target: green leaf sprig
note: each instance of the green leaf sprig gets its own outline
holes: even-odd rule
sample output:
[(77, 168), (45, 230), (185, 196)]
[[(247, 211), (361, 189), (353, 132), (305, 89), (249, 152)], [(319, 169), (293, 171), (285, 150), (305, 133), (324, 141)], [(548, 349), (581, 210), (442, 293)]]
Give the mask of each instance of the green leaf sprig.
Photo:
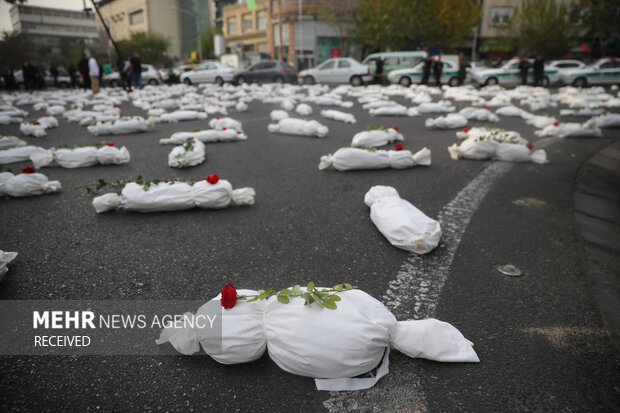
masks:
[(339, 293), (359, 288), (346, 283), (336, 285), (329, 289), (316, 289), (314, 282), (309, 282), (307, 286), (307, 291), (302, 291), (300, 285), (295, 285), (290, 289), (286, 288), (277, 292), (272, 288), (264, 290), (258, 290), (258, 294), (254, 295), (241, 295), (237, 296), (237, 300), (244, 300), (247, 302), (251, 302), (259, 300), (265, 300), (275, 295), (278, 301), (283, 304), (288, 304), (291, 298), (298, 297), (304, 298), (305, 302), (304, 305), (311, 305), (315, 303), (323, 308), (332, 309), (337, 309), (336, 302), (341, 300)]
[(138, 176), (135, 180), (125, 180), (105, 181), (104, 179), (100, 179), (96, 182), (75, 186), (75, 188), (84, 188), (88, 194), (96, 194), (104, 188), (106, 188), (120, 195), (125, 185), (132, 182), (143, 186), (144, 191), (148, 191), (151, 184), (155, 185), (164, 182), (170, 183), (183, 182), (192, 185), (197, 182), (203, 180), (201, 179), (196, 180), (180, 178), (145, 180), (142, 176)]
[(108, 145), (108, 141), (101, 141), (101, 142), (93, 144), (79, 144), (75, 145), (61, 144), (56, 147), (56, 149), (74, 149), (88, 147), (94, 147), (98, 149), (100, 148)]

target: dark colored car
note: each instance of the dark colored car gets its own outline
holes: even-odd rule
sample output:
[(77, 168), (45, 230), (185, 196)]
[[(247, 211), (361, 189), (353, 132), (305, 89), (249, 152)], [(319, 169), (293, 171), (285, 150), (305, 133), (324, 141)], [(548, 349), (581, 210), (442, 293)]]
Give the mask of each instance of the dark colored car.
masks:
[(297, 74), (296, 70), (286, 63), (279, 61), (260, 61), (247, 69), (247, 70), (240, 72), (233, 77), (233, 84), (252, 83), (254, 82), (259, 83), (297, 83)]

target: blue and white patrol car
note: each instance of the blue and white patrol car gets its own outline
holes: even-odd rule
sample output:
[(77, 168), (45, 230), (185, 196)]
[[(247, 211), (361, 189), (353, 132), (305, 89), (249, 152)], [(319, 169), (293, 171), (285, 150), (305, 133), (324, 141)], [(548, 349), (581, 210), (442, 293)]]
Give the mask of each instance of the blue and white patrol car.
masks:
[[(510, 60), (501, 67), (492, 69), (484, 69), (472, 73), (472, 77), (473, 81), (481, 85), (512, 84), (521, 84), (521, 79), (519, 67), (519, 60)], [(543, 86), (547, 86), (559, 81), (559, 73), (557, 68), (545, 65), (543, 81)], [(534, 81), (533, 67), (528, 70), (527, 84), (532, 84)]]

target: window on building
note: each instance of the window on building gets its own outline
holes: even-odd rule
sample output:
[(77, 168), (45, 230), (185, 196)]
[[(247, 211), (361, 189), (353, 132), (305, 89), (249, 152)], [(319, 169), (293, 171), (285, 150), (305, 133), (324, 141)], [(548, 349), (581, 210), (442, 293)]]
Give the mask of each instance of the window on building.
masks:
[(133, 12), (129, 14), (130, 22), (131, 26), (132, 25), (138, 24), (144, 22), (144, 11), (145, 10), (141, 9), (140, 10)]
[(251, 13), (246, 13), (242, 15), (242, 30), (243, 32), (247, 32), (252, 30), (252, 17)]
[(491, 16), (490, 25), (492, 26), (499, 27), (506, 26), (511, 18), (512, 12), (512, 8), (491, 8)]
[(257, 12), (256, 19), (256, 26), (257, 30), (265, 30), (267, 27), (267, 13), (266, 9), (261, 11)]
[(261, 43), (257, 44), (257, 51), (260, 52), (267, 52), (267, 43)]
[(230, 34), (235, 34), (237, 31), (236, 23), (236, 19), (235, 17), (231, 17), (227, 19), (227, 33)]

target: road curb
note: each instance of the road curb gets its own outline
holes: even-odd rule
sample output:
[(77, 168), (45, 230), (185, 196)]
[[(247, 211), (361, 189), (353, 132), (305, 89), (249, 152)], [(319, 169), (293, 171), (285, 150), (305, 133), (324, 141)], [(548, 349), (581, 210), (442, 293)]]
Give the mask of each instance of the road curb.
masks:
[(574, 209), (577, 230), (583, 241), (583, 249), (586, 261), (586, 270), (593, 293), (605, 325), (610, 332), (617, 352), (620, 353), (620, 196), (620, 141), (616, 141), (598, 152), (588, 159), (578, 171), (574, 197)]

